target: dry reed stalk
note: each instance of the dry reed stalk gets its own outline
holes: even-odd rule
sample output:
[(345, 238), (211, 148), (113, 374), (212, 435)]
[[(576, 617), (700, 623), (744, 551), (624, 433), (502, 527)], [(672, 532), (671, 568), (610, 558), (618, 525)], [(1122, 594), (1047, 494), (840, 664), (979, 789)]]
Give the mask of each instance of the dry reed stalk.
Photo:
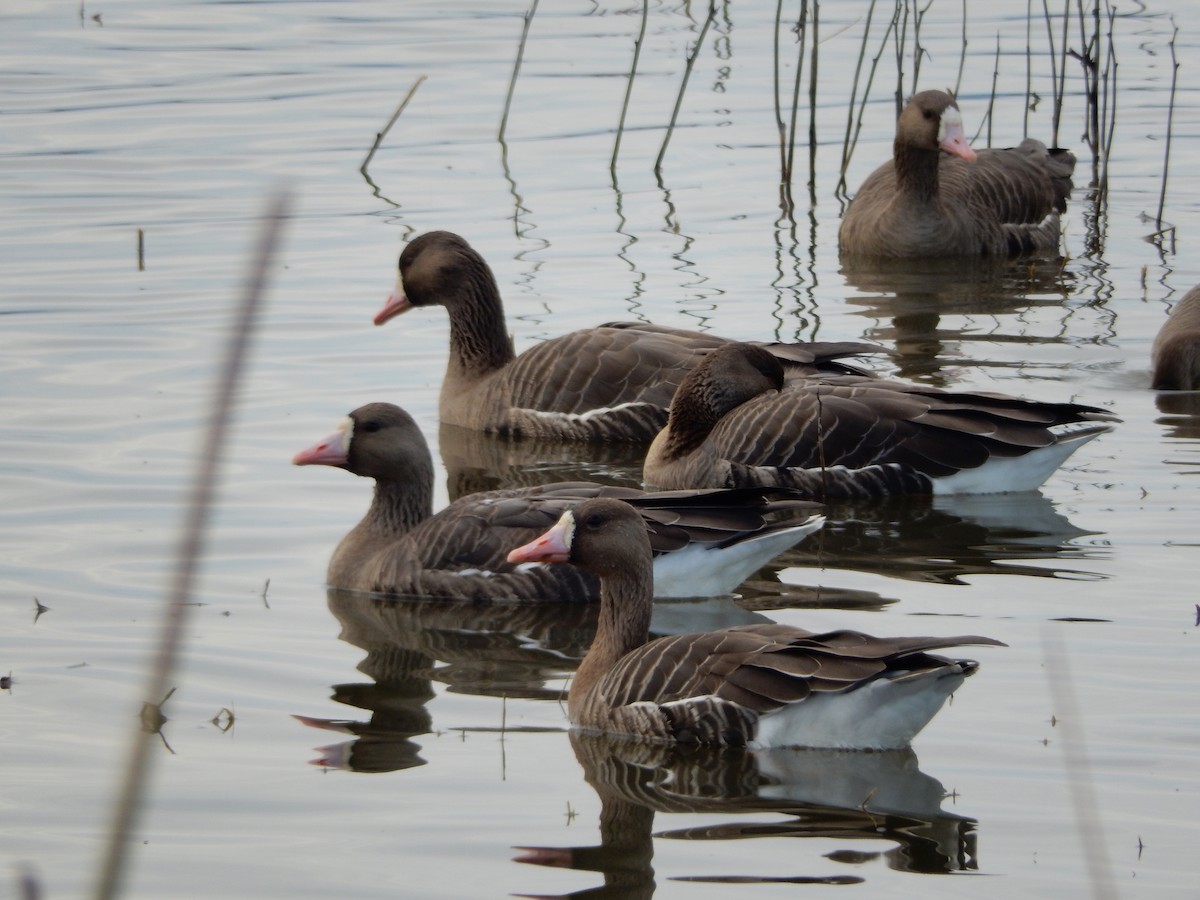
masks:
[[(843, 196), (847, 193), (845, 178), (862, 126), (863, 117), (870, 90), (879, 63), (887, 46), (888, 40), (898, 23), (898, 9), (894, 13), (881, 40), (877, 54), (873, 57), (853, 128), (853, 135), (850, 134), (853, 111), (848, 115), (847, 133), (843, 148), (843, 156), (837, 192)], [(870, 13), (874, 12), (875, 2), (872, 1), (864, 34), (858, 69), (857, 67), (854, 80), (855, 91), (859, 81), (859, 72), (869, 34), (870, 22)], [(853, 107), (853, 95), (850, 106)]]
[(367, 169), (374, 156), (387, 134), (404, 110), (420, 85), (426, 80), (427, 75), (422, 75), (417, 78), (396, 109), (382, 131), (378, 132), (373, 144), (360, 167), (360, 173), (369, 180)]
[(997, 91), (1001, 53), (1001, 43), (999, 34), (997, 32), (992, 81), (985, 117), (987, 131), (986, 146), (990, 147), (992, 143), (992, 131), (994, 120), (994, 110)]
[(907, 43), (907, 33), (909, 14), (909, 0), (896, 0), (896, 6), (893, 16), (897, 26), (893, 36), (893, 44), (896, 69), (896, 86), (894, 92), (895, 115), (897, 119), (903, 108), (906, 92), (904, 86), (904, 49)]
[(523, 27), (504, 105), (497, 139), (503, 144), (512, 100), (514, 95), (516, 83), (522, 63), (523, 57), (532, 20), (537, 8), (539, 0), (533, 0), (530, 8), (523, 18)]
[(960, 91), (968, 45), (967, 18), (967, 4), (966, 0), (962, 0), (961, 25), (962, 23), (960, 56), (954, 91), (954, 95), (957, 97)]
[(1171, 84), (1169, 98), (1162, 176), (1162, 180), (1156, 217), (1156, 230), (1163, 231), (1163, 215), (1167, 190), (1168, 177), (1173, 131), (1173, 118), (1179, 66), (1176, 55), (1176, 41), (1179, 31), (1172, 18), (1173, 33), (1169, 45), (1172, 68)]
[(815, 209), (816, 201), (816, 183), (817, 135), (817, 89), (818, 81), (820, 36), (819, 32), (820, 20), (820, 9), (819, 0), (812, 0), (812, 14), (811, 18), (812, 34), (810, 57), (809, 92), (809, 177), (808, 184), (810, 203)]
[(784, 163), (781, 175), (790, 204), (790, 188), (794, 166), (795, 137), (798, 118), (798, 108), (803, 69), (803, 62), (806, 45), (808, 5), (807, 0), (801, 0), (801, 9), (796, 29), (797, 40), (796, 70), (793, 82), (790, 114), (784, 156)]
[(774, 20), (773, 51), (773, 95), (774, 111), (779, 142), (781, 185), (785, 185), (788, 181), (787, 174), (787, 149), (786, 124), (783, 117), (781, 104), (780, 79), (781, 69), (780, 42), (783, 31), (782, 10), (783, 0), (777, 0)]
[(610, 172), (614, 187), (616, 186), (616, 167), (624, 130), (635, 77), (645, 36), (648, 17), (648, 6), (649, 0), (643, 0), (642, 13), (638, 35), (634, 43), (634, 51), (619, 119), (617, 131), (610, 163)]
[[(182, 532), (166, 602), (162, 632), (144, 696), (169, 696), (170, 683), (181, 647), (198, 564), (203, 553), (206, 529), (217, 486), (217, 476), (234, 401), (260, 308), (267, 275), (290, 204), (289, 198), (280, 192), (269, 201), (227, 341), (186, 509)], [(137, 722), (106, 843), (95, 893), (96, 900), (109, 900), (119, 894), (128, 851), (138, 819), (149, 773), (151, 735), (142, 731), (140, 717)]]
[(1025, 65), (1025, 94), (1023, 115), (1022, 138), (1028, 137), (1029, 131), (1029, 119), (1033, 95), (1032, 88), (1032, 0), (1027, 0), (1026, 5)]
[(1042, 0), (1043, 16), (1046, 27), (1049, 49), (1052, 103), (1052, 129), (1051, 146), (1058, 146), (1058, 138), (1062, 99), (1055, 62), (1057, 55), (1053, 29), (1053, 23), (1047, 0)]
[(654, 171), (661, 181), (661, 173), (663, 161), (677, 121), (686, 89), (697, 57), (702, 47), (708, 30), (715, 18), (716, 12), (715, 0), (710, 0), (708, 12), (700, 33), (691, 51), (687, 55), (684, 74), (675, 102), (665, 135), (654, 165)]

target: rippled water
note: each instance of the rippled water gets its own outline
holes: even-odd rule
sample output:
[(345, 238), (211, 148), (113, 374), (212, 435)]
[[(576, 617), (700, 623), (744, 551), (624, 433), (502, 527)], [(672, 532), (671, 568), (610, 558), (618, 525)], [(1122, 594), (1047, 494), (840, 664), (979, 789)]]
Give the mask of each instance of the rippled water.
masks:
[[(823, 895), (861, 879), (876, 896), (1194, 895), (1199, 732), (1195, 568), (1200, 420), (1194, 397), (1149, 392), (1149, 344), (1171, 303), (1200, 279), (1190, 248), (1200, 222), (1196, 34), (1182, 1), (1153, 2), (1113, 21), (1117, 111), (1106, 208), (1091, 203), (1079, 65), (1070, 59), (1060, 142), (1080, 153), (1064, 266), (842, 273), (836, 256), (837, 172), (867, 3), (821, 6), (813, 197), (809, 198), (807, 74), (802, 82), (793, 220), (781, 213), (773, 67), (774, 5), (723, 5), (705, 35), (660, 172), (653, 172), (690, 49), (704, 26), (702, 4), (652, 7), (614, 180), (609, 164), (642, 6), (543, 2), (533, 16), (503, 140), (497, 138), (527, 5), (488, 3), (295, 2), (56, 5), (9, 0), (1, 11), (0, 366), (6, 414), (0, 667), (6, 759), (0, 775), (5, 886), (26, 867), (53, 898), (88, 892), (138, 709), (142, 695), (214, 373), (267, 194), (284, 185), (295, 199), (243, 391), (181, 669), (167, 703), (148, 805), (134, 841), (127, 896), (490, 897), (510, 894), (698, 897)], [(923, 381), (1110, 406), (1124, 424), (1081, 450), (1039, 495), (839, 508), (831, 526), (728, 598), (659, 604), (655, 626), (666, 631), (762, 618), (891, 634), (980, 632), (1011, 646), (980, 651), (982, 668), (905, 754), (696, 754), (635, 750), (569, 737), (559, 696), (590, 635), (593, 611), (378, 601), (324, 591), (327, 554), (365, 507), (370, 487), (341, 472), (292, 468), (287, 461), (353, 407), (378, 398), (402, 403), (440, 444), (448, 475), (438, 499), (501, 481), (565, 477), (636, 479), (636, 458), (576, 459), (556, 448), (505, 448), (436, 426), (436, 400), (445, 356), (446, 316), (430, 309), (373, 329), (403, 239), (435, 227), (459, 231), (485, 254), (499, 278), (517, 348), (579, 326), (632, 316), (735, 336), (878, 340), (898, 350), (894, 371)], [(1024, 129), (1026, 27), (1023, 10), (971, 6), (960, 98), (969, 129), (984, 119), (999, 58), (991, 142), (1015, 143)], [(962, 5), (934, 3), (920, 24), (922, 88), (958, 80)], [(847, 179), (854, 186), (889, 153), (896, 63), (884, 52)], [(1051, 136), (1050, 63), (1044, 24), (1034, 21), (1031, 135)], [(1171, 86), (1173, 24), (1179, 67), (1164, 218), (1175, 231), (1155, 241)], [(363, 158), (401, 99), (425, 77), (362, 176)], [(796, 47), (786, 41), (782, 92), (790, 97)], [(868, 59), (884, 34), (877, 9)]]

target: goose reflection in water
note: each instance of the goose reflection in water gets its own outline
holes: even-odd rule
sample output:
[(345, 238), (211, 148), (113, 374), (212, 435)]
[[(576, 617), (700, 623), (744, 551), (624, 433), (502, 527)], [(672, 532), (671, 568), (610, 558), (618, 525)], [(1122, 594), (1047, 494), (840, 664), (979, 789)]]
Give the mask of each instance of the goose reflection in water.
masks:
[[(878, 858), (897, 871), (940, 874), (977, 869), (975, 821), (941, 809), (946, 793), (941, 783), (920, 771), (912, 749), (878, 752), (791, 749), (753, 752), (738, 748), (666, 746), (572, 731), (570, 739), (587, 781), (600, 798), (599, 844), (576, 847), (519, 847), (518, 862), (602, 873), (605, 884), (568, 895), (575, 897), (650, 897), (655, 890), (654, 840), (712, 840), (813, 837), (846, 844), (845, 848), (824, 854), (833, 863), (855, 866)], [(860, 874), (835, 869), (785, 876), (734, 874), (669, 874), (671, 880), (742, 884), (760, 882), (848, 884), (867, 880)], [(653, 832), (655, 814), (700, 813), (714, 815), (712, 824)], [(862, 851), (866, 840), (892, 845), (876, 852)]]
[[(594, 637), (598, 604), (530, 604), (515, 602), (484, 603), (415, 597), (380, 596), (364, 592), (329, 589), (327, 595), (329, 608), (341, 626), (340, 638), (366, 652), (358, 668), (371, 682), (333, 685), (332, 700), (369, 713), (367, 719), (330, 719), (296, 715), (303, 724), (354, 738), (342, 743), (320, 747), (314, 765), (364, 772), (395, 771), (426, 764), (414, 739), (435, 729), (427, 704), (435, 696), (434, 683), (445, 684), (449, 692), (556, 702), (565, 697), (562, 682), (576, 668)], [(763, 615), (742, 607), (729, 597), (656, 602), (650, 630), (654, 636), (768, 621)], [(868, 592), (833, 592), (823, 602), (824, 607), (871, 607), (873, 595)]]
[[(1167, 437), (1184, 441), (1197, 441), (1200, 437), (1200, 391), (1163, 391), (1155, 394), (1155, 403), (1161, 415), (1156, 419), (1156, 423), (1163, 428), (1163, 434)], [(1197, 448), (1187, 448), (1193, 450)]]
[[(879, 324), (863, 329), (863, 338), (891, 347), (898, 376), (938, 387), (964, 387), (942, 373), (947, 366), (988, 365), (985, 359), (972, 359), (962, 349), (973, 342), (1041, 344), (1067, 342), (1064, 321), (1075, 313), (1064, 301), (1073, 292), (1073, 275), (1058, 258), (1033, 257), (1016, 260), (942, 260), (901, 261), (844, 260), (841, 272), (852, 292), (846, 297), (848, 306), (861, 308), (861, 315), (875, 319)], [(1044, 316), (1052, 319), (1045, 335), (1031, 334), (1032, 324)]]
[[(965, 577), (983, 574), (1019, 575), (1083, 580), (1101, 577), (1094, 572), (1062, 565), (1062, 561), (1093, 558), (1107, 551), (1081, 539), (1093, 534), (1072, 524), (1044, 494), (1032, 492), (934, 497), (906, 496), (826, 504), (827, 521), (823, 529), (793, 550), (783, 553), (738, 590), (744, 604), (763, 609), (804, 607), (879, 608), (896, 600), (867, 592), (845, 592), (835, 587), (806, 585), (805, 568), (850, 569), (902, 579), (949, 584), (964, 583)], [(479, 490), (535, 485), (558, 480), (586, 480), (639, 488), (644, 447), (515, 441), (443, 424), (439, 437), (451, 498)]]
[(426, 764), (413, 738), (434, 730), (427, 704), (435, 695), (434, 682), (448, 685), (449, 692), (556, 701), (563, 692), (558, 680), (576, 668), (594, 636), (597, 604), (563, 604), (482, 603), (424, 598), (384, 597), (363, 592), (329, 589), (328, 606), (341, 625), (340, 638), (367, 653), (357, 668), (373, 682), (333, 686), (332, 699), (370, 714), (366, 720), (330, 719), (296, 716), (303, 724), (354, 736), (354, 740), (321, 748), (314, 764), (363, 772), (393, 771)]

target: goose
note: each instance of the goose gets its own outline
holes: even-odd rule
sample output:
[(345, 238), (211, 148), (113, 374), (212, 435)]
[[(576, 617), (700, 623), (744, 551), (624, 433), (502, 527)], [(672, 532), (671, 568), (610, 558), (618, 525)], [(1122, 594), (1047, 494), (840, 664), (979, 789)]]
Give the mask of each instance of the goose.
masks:
[(906, 746), (963, 680), (976, 671), (978, 663), (930, 655), (928, 651), (964, 644), (1002, 645), (996, 640), (980, 636), (879, 638), (848, 630), (819, 633), (775, 623), (738, 626), (715, 631), (668, 636), (647, 642), (652, 600), (652, 559), (646, 530), (634, 508), (615, 498), (594, 498), (564, 512), (557, 523), (539, 538), (508, 553), (509, 562), (568, 562), (599, 577), (601, 594), (597, 633), (568, 688), (568, 715), (573, 726), (582, 730), (619, 733), (653, 741), (745, 746), (757, 749), (804, 746), (850, 749), (892, 749)]
[(1065, 211), (1076, 159), (1067, 149), (1049, 149), (1040, 141), (1028, 138), (1015, 148), (973, 150), (964, 136), (961, 111), (951, 94), (934, 90), (914, 94), (898, 117), (892, 159), (868, 176), (847, 208), (840, 227), (839, 242), (842, 255), (893, 258), (946, 257), (1002, 257), (1025, 253), (1057, 253), (1060, 239), (1060, 214)]
[(1158, 390), (1192, 391), (1200, 389), (1200, 285), (1189, 290), (1175, 306), (1153, 342), (1151, 354), (1153, 367), (1152, 388)]
[(780, 366), (769, 354), (751, 345), (734, 343), (712, 352), (681, 384), (672, 403), (668, 424), (649, 447), (643, 469), (644, 482), (659, 489), (788, 486), (805, 491), (811, 498), (846, 499), (897, 494), (979, 494), (1036, 490), (1080, 445), (1112, 429), (1113, 416), (1102, 410), (1077, 404), (1039, 402), (995, 394), (939, 390), (891, 380), (847, 376), (785, 381)]
[[(502, 301), (494, 275), (482, 256), (461, 236), (444, 230), (420, 234), (400, 253), (398, 285), (374, 320), (377, 326), (415, 307), (444, 305), (450, 318), (450, 355), (439, 401), (440, 422), (507, 436), (619, 442), (649, 443), (665, 423), (670, 400), (679, 381), (707, 352), (728, 340), (699, 332), (632, 322), (608, 323), (541, 342), (517, 356), (506, 328)], [(860, 371), (835, 361), (846, 356), (882, 352), (879, 347), (863, 343), (796, 343), (769, 345), (794, 371)]]
[(661, 597), (690, 597), (732, 592), (739, 584), (781, 552), (794, 546), (824, 523), (817, 504), (798, 498), (795, 491), (695, 491), (655, 493), (585, 482), (568, 482), (478, 493), (460, 498), (436, 514), (432, 513), (433, 461), (420, 427), (406, 411), (389, 403), (370, 403), (351, 412), (331, 434), (293, 456), (294, 465), (332, 465), (375, 480), (374, 498), (366, 515), (338, 544), (327, 568), (327, 582), (331, 587), (391, 594), (413, 594), (465, 599), (595, 600), (599, 593), (596, 579), (567, 566), (513, 568), (504, 561), (508, 548), (547, 529), (569, 505), (594, 496), (623, 497), (638, 507), (646, 527), (653, 530), (655, 593)]

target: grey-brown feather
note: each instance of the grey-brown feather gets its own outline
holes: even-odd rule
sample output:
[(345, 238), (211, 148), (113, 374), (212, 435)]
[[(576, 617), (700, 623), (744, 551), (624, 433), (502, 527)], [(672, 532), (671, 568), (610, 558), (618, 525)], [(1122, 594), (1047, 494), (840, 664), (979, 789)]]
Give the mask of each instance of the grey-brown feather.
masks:
[[(610, 497), (626, 500), (640, 511), (655, 555), (696, 544), (720, 547), (795, 527), (819, 511), (818, 505), (799, 498), (794, 492), (756, 489), (733, 491), (690, 490), (655, 492), (589, 482), (567, 482), (478, 493), (457, 500), (436, 514), (432, 512), (433, 466), (428, 446), (412, 416), (392, 404), (373, 402), (350, 413), (354, 427), (345, 468), (376, 481), (375, 496), (366, 516), (341, 540), (328, 565), (327, 580), (331, 586), (382, 593), (477, 598), (548, 600), (595, 600), (600, 593), (597, 578), (574, 567), (558, 564), (516, 570), (504, 558), (512, 547), (530, 541), (551, 526), (568, 509), (589, 498)], [(495, 574), (468, 574), (472, 569)]]
[(1167, 320), (1161, 327), (1152, 346), (1151, 356), (1153, 365), (1152, 388), (1156, 390), (1192, 391), (1200, 389), (1200, 287), (1194, 287), (1183, 296), (1173, 308)]
[[(1102, 409), (1071, 403), (1042, 402), (979, 392), (950, 392), (897, 381), (848, 375), (783, 381), (763, 373), (771, 362), (755, 347), (732, 345), (715, 352), (685, 380), (674, 400), (667, 433), (655, 443), (647, 457), (644, 476), (648, 483), (667, 488), (773, 485), (797, 487), (823, 499), (928, 492), (930, 479), (977, 467), (996, 457), (1016, 457), (1056, 442), (1056, 427), (1094, 422), (1101, 431), (1113, 417)], [(836, 466), (850, 471), (829, 471)]]

